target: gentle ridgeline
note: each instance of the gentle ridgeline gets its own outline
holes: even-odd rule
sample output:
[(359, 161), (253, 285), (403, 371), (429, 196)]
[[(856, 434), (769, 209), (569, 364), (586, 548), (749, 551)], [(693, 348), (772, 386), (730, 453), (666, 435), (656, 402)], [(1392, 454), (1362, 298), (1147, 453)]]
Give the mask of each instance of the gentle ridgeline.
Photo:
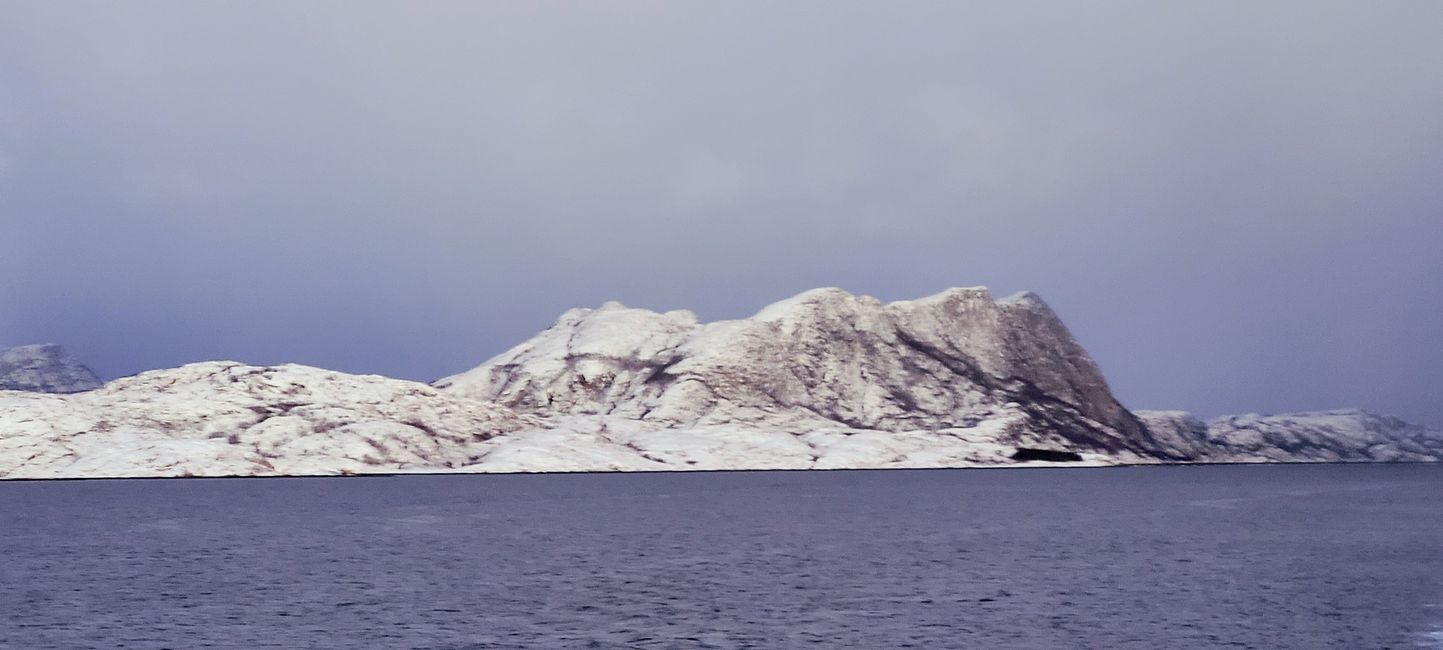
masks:
[[(1169, 462), (1443, 461), (1443, 433), (1359, 411), (1219, 418), (1207, 424), (1181, 412), (1127, 410), (1113, 397), (1100, 371), (1054, 313), (1034, 294), (995, 299), (983, 288), (962, 288), (915, 300), (887, 303), (835, 289), (817, 289), (778, 303), (747, 319), (702, 324), (688, 311), (659, 313), (613, 304), (569, 311), (550, 329), (472, 370), (428, 385), (385, 377), (353, 375), (294, 365), (263, 367), (216, 361), (148, 372), (70, 396), (0, 390), (0, 478), (131, 476), (271, 475), (410, 472), (650, 471), (656, 470), (953, 467), (1069, 461), (1097, 464)], [(60, 362), (11, 363), (12, 390), (65, 392), (95, 388), (94, 376), (52, 347), (33, 348)]]

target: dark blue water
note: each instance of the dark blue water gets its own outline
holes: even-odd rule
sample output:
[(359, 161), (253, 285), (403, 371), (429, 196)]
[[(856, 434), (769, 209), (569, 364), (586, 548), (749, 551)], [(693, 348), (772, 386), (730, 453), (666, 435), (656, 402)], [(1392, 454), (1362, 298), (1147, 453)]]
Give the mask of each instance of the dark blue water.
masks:
[(670, 647), (759, 648), (1443, 648), (1443, 466), (1390, 465), (535, 476), (432, 476), (322, 479), (198, 480), (0, 483), (0, 648), (349, 648)]

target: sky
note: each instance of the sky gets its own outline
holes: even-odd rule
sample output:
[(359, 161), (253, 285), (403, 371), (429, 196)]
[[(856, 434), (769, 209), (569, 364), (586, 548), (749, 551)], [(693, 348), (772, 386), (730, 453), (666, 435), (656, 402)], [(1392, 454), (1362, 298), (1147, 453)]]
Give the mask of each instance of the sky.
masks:
[(1202, 415), (1360, 407), (1443, 426), (1443, 31), (1443, 2), (1373, 2), (586, 2), (0, 2), (0, 345), (62, 342), (106, 378), (201, 360), (292, 362), (427, 381), (472, 367), (550, 325), (563, 310), (613, 300), (657, 310), (691, 308), (705, 320), (742, 317), (810, 287), (835, 286), (893, 301), (971, 285), (1042, 294), (1096, 359), (1125, 406), (1191, 410)]

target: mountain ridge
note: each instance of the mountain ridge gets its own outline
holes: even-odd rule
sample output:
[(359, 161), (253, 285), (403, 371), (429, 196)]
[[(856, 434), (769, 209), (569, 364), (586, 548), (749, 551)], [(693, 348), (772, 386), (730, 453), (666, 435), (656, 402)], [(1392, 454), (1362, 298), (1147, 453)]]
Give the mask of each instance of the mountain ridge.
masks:
[(815, 289), (765, 307), (749, 318), (701, 323), (691, 311), (653, 312), (610, 302), (593, 309), (568, 309), (550, 328), (467, 371), (428, 384), (293, 365), (251, 366), (235, 362), (205, 362), (141, 373), (70, 395), (0, 390), (0, 478), (358, 474), (409, 472), (525, 472), (972, 467), (1044, 465), (1075, 459), (1088, 465), (1182, 462), (1395, 462), (1443, 460), (1443, 432), (1355, 409), (1297, 414), (1227, 416), (1207, 422), (1180, 411), (1130, 411), (1115, 398), (1097, 365), (1043, 299), (1029, 292), (994, 299), (984, 287), (961, 287), (917, 299), (888, 302), (834, 288)]

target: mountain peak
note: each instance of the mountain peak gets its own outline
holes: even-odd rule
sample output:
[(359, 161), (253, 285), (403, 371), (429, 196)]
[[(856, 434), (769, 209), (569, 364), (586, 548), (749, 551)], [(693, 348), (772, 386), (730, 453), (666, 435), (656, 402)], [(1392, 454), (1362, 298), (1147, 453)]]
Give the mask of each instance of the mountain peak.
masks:
[(1015, 435), (1040, 445), (1050, 441), (1103, 450), (1144, 449), (1147, 430), (1113, 398), (1096, 366), (1055, 316), (1032, 294), (997, 302), (984, 287), (961, 287), (918, 299), (886, 303), (837, 288), (813, 289), (765, 307), (750, 318), (699, 325), (691, 318), (624, 308), (596, 310), (559, 321), (555, 327), (472, 370), (437, 382), (439, 388), (539, 415), (616, 415), (667, 426), (749, 423), (785, 429), (805, 426), (900, 431), (970, 428), (988, 420), (1015, 422)]

